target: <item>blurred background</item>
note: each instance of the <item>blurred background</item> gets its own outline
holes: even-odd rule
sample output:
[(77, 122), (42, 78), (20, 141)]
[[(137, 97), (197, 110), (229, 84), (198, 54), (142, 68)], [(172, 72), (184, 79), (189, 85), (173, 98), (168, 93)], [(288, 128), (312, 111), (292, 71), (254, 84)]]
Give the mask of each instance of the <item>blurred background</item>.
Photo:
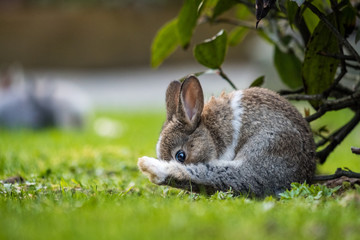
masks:
[[(119, 116), (135, 113), (143, 117), (155, 112), (157, 117), (165, 115), (165, 92), (168, 85), (172, 80), (179, 79), (189, 74), (207, 70), (195, 61), (192, 53), (193, 45), (215, 35), (222, 28), (229, 29), (229, 26), (203, 24), (197, 27), (192, 40), (192, 45), (185, 51), (180, 48), (157, 69), (150, 69), (150, 50), (152, 41), (158, 30), (168, 21), (177, 16), (183, 0), (163, 0), (0, 0), (0, 125), (16, 129), (20, 126), (38, 129), (49, 126), (64, 128), (82, 127), (90, 118), (92, 122), (91, 127), (98, 135), (111, 138), (121, 137), (127, 124), (120, 121)], [(251, 30), (242, 43), (235, 47), (229, 47), (223, 68), (225, 72), (238, 88), (246, 88), (259, 76), (266, 75), (264, 87), (276, 90), (284, 88), (280, 81), (273, 65), (273, 48), (255, 34)], [(358, 166), (358, 161), (349, 149), (355, 144), (360, 127), (335, 152), (327, 163), (334, 169), (339, 166), (338, 159), (346, 159), (343, 164), (355, 171)], [(223, 91), (232, 91), (230, 85), (214, 73), (200, 76), (206, 99)], [(315, 130), (325, 125), (334, 130), (350, 119), (352, 112), (330, 113), (325, 120), (311, 125)], [(299, 104), (299, 110), (304, 113), (304, 105)], [(156, 120), (159, 130), (163, 120)], [(113, 119), (109, 113), (117, 112)], [(156, 143), (150, 142), (152, 148)]]
[[(186, 51), (179, 49), (157, 69), (150, 69), (150, 47), (153, 38), (162, 25), (176, 16), (182, 4), (182, 0), (76, 0), (0, 0), (0, 65), (3, 77), (35, 80), (40, 79), (50, 81), (70, 83), (86, 94), (95, 109), (126, 110), (137, 110), (148, 109), (164, 111), (164, 97), (166, 88), (170, 81), (181, 78), (188, 74), (205, 70), (192, 56), (192, 46)], [(223, 69), (239, 88), (246, 88), (255, 78), (266, 74), (266, 87), (277, 89), (281, 87), (272, 64), (272, 48), (253, 34), (249, 34), (243, 43), (236, 47), (230, 48)], [(207, 97), (225, 90), (231, 90), (229, 85), (217, 75), (200, 76)], [(193, 43), (199, 42), (216, 34), (225, 25), (210, 26), (204, 23), (195, 32)], [(72, 97), (77, 94), (71, 91)], [(62, 91), (64, 95), (68, 91)]]

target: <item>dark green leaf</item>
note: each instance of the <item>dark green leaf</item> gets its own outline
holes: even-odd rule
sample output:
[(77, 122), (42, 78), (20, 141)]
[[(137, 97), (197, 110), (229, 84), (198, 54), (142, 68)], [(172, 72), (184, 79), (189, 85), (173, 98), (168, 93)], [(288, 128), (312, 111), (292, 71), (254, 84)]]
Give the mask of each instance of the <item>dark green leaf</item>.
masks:
[(264, 75), (257, 78), (253, 81), (249, 87), (249, 88), (254, 87), (260, 87), (264, 84), (265, 76)]
[(347, 37), (352, 33), (355, 28), (356, 22), (356, 9), (349, 3), (341, 10), (340, 14), (340, 18), (341, 26), (340, 25), (341, 30), (345, 37)]
[(194, 51), (194, 55), (197, 61), (201, 64), (207, 67), (212, 69), (216, 69), (220, 68), (225, 58), (226, 53), (227, 49), (227, 35), (225, 31), (221, 30), (216, 36), (201, 43), (195, 46)]
[(151, 48), (151, 66), (154, 68), (158, 67), (170, 54), (174, 52), (177, 47), (180, 43), (177, 32), (177, 19), (173, 19), (173, 20), (165, 24), (158, 32), (153, 41)]
[(189, 44), (195, 27), (197, 23), (198, 18), (200, 14), (200, 10), (199, 8), (202, 2), (201, 0), (185, 0), (178, 16), (178, 20), (177, 25), (181, 46), (185, 49), (187, 48)]
[(228, 42), (229, 46), (235, 46), (242, 42), (242, 41), (245, 37), (249, 31), (249, 29), (244, 27), (235, 27), (230, 33), (228, 38)]
[(297, 4), (295, 2), (291, 1), (287, 1), (286, 3), (287, 13), (287, 17), (289, 21), (290, 26), (292, 26), (294, 24), (296, 16), (296, 13), (299, 8)]
[(301, 62), (291, 50), (290, 50), (286, 53), (281, 51), (278, 46), (275, 46), (274, 59), (274, 63), (278, 73), (283, 83), (284, 83), (289, 87), (292, 89), (296, 89), (302, 86), (301, 69)]
[[(335, 74), (339, 63), (338, 59), (326, 57), (319, 54), (319, 52), (330, 54), (338, 54), (339, 52), (338, 42), (337, 39), (332, 33), (323, 23), (324, 22), (319, 22), (318, 26), (315, 29), (310, 39), (305, 53), (305, 57), (302, 70), (302, 76), (306, 93), (309, 94), (319, 94), (328, 88), (333, 83)], [(311, 101), (312, 107), (317, 108), (321, 102), (317, 101)], [(335, 16), (332, 14), (328, 16), (328, 20), (334, 23), (335, 21)]]
[(216, 5), (213, 12), (212, 19), (214, 19), (220, 15), (224, 12), (228, 10), (238, 3), (236, 0), (220, 0)]

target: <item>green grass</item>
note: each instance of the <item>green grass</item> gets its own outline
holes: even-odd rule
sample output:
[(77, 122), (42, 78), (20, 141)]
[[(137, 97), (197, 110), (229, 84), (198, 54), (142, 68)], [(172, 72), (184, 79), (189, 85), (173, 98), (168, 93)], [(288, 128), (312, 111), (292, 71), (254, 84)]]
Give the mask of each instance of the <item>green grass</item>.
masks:
[[(97, 119), (107, 117), (102, 129), (117, 129), (117, 133), (111, 137), (102, 137), (93, 129), (100, 124), (96, 120), (83, 132), (48, 130), (38, 132), (28, 131), (11, 132), (0, 130), (0, 179), (21, 175), (27, 181), (22, 184), (8, 184), (0, 183), (0, 239), (186, 239), (344, 239), (360, 239), (360, 209), (359, 190), (354, 190), (343, 197), (324, 197), (318, 200), (302, 198), (283, 200), (268, 198), (262, 201), (248, 199), (241, 197), (232, 197), (230, 193), (221, 193), (210, 196), (197, 195), (166, 187), (153, 186), (137, 169), (137, 158), (144, 155), (155, 156), (155, 146), (165, 115), (158, 113), (124, 113), (120, 114), (98, 114)], [(343, 166), (343, 159), (359, 172), (359, 160), (347, 153), (346, 144), (343, 151), (340, 147), (331, 159), (337, 163), (319, 168), (323, 172), (333, 172), (334, 165)], [(358, 143), (359, 129), (346, 140), (351, 144)]]

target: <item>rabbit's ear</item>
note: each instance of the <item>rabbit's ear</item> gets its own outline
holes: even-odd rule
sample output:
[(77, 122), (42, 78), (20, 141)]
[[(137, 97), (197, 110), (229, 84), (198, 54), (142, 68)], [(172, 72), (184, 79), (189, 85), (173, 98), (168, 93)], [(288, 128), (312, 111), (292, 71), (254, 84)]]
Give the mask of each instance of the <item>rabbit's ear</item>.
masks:
[(179, 100), (179, 96), (180, 92), (181, 84), (179, 81), (174, 81), (169, 84), (169, 85), (166, 92), (166, 103), (167, 115), (167, 119), (169, 122), (172, 118), (174, 114), (176, 114), (178, 104)]
[(204, 102), (203, 91), (199, 81), (196, 77), (191, 75), (192, 76), (187, 77), (181, 86), (179, 103), (178, 110), (178, 117), (184, 121), (185, 123), (189, 123), (192, 127), (196, 127), (201, 118), (201, 114), (204, 106)]

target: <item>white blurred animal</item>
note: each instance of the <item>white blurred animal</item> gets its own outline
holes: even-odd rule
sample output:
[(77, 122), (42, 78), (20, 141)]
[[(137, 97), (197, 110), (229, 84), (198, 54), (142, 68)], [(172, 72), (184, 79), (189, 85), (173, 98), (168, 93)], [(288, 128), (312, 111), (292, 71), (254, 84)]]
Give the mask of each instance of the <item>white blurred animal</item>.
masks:
[(70, 83), (64, 81), (58, 80), (35, 79), (35, 80), (25, 78), (21, 70), (12, 68), (8, 68), (1, 72), (0, 79), (0, 128), (4, 128), (15, 129), (22, 128), (39, 129), (49, 127), (56, 127), (64, 129), (82, 128), (85, 124), (87, 115), (90, 113), (91, 107), (90, 101), (81, 89)]

